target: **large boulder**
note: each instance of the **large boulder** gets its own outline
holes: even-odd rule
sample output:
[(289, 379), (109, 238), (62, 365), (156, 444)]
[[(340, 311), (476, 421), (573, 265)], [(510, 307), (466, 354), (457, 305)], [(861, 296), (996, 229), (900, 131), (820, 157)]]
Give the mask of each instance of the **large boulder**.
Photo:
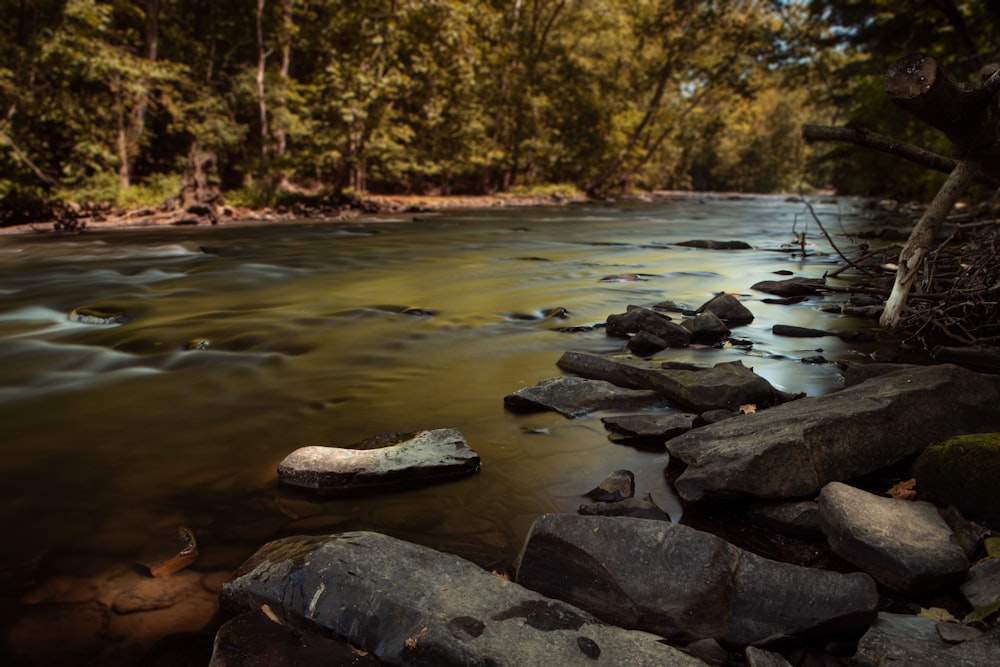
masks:
[(815, 495), (827, 482), (848, 480), (896, 463), (936, 442), (959, 433), (1000, 430), (1000, 412), (994, 408), (1000, 401), (1000, 377), (979, 374), (950, 365), (908, 367), (818, 398), (807, 398), (699, 428), (670, 440), (666, 445), (669, 453), (689, 466), (674, 483), (679, 494), (686, 501), (752, 496), (776, 499)]
[(437, 429), (407, 434), (383, 434), (356, 444), (351, 448), (312, 446), (300, 448), (288, 455), (278, 466), (279, 482), (307, 489), (322, 494), (343, 494), (441, 482), (478, 472), (480, 468), (480, 457), (468, 444), (460, 432), (454, 429)]
[(552, 410), (571, 418), (583, 416), (598, 410), (633, 410), (663, 406), (665, 401), (656, 391), (649, 390), (625, 388), (603, 380), (563, 376), (543, 380), (533, 386), (517, 390), (504, 397), (505, 408), (513, 412), (528, 412)]
[(1000, 520), (1000, 496), (997, 492), (997, 487), (1000, 482), (1000, 433), (960, 435), (929, 447), (917, 458), (912, 468), (912, 474), (917, 479), (921, 493), (942, 505), (954, 505), (967, 515), (992, 520)]
[(874, 581), (863, 573), (842, 574), (772, 561), (733, 546), (719, 537), (682, 525), (637, 519), (553, 514), (542, 516), (534, 523), (517, 563), (517, 582), (535, 590), (578, 606), (606, 621), (625, 628), (641, 629), (683, 642), (712, 638), (731, 645), (748, 645), (774, 635), (834, 635), (861, 631), (873, 620), (878, 599)]
[(710, 368), (692, 370), (686, 369), (667, 368), (660, 364), (619, 357), (613, 357), (581, 352), (567, 351), (556, 364), (564, 370), (584, 377), (609, 381), (619, 386), (651, 389), (676, 406), (698, 412), (720, 409), (736, 410), (743, 404), (754, 404), (761, 408), (789, 400), (790, 395), (776, 389), (766, 380), (738, 361), (717, 364)]
[(832, 482), (824, 487), (818, 498), (820, 525), (834, 553), (868, 573), (883, 585), (898, 592), (916, 594), (938, 590), (959, 583), (968, 571), (969, 563), (954, 534), (931, 503), (920, 501), (908, 501), (878, 496), (839, 482)]
[(663, 667), (696, 667), (703, 663), (665, 644), (655, 635), (613, 627), (570, 605), (544, 597), (517, 584), (496, 576), (461, 558), (376, 533), (354, 532), (322, 537), (290, 537), (267, 544), (237, 570), (223, 588), (220, 599), (222, 609), (235, 614), (264, 607), (291, 630), (342, 640), (375, 656), (386, 665), (525, 665), (560, 664), (645, 665)]

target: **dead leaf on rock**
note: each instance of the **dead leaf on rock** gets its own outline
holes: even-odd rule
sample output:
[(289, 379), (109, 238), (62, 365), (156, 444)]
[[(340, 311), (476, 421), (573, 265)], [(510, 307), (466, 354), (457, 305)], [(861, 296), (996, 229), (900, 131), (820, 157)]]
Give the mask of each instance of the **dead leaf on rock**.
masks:
[(914, 487), (916, 486), (916, 478), (898, 482), (885, 493), (895, 499), (910, 501), (916, 500), (918, 495)]
[(261, 610), (268, 619), (277, 624), (281, 625), (283, 624), (279, 617), (275, 614), (267, 604), (263, 604), (261, 607)]
[(743, 414), (748, 414), (757, 412), (757, 406), (754, 404), (744, 404), (739, 407), (739, 411)]
[(943, 608), (935, 607), (930, 608), (921, 608), (921, 609), (917, 616), (932, 619), (939, 622), (959, 623), (959, 620), (953, 616), (950, 612)]
[(429, 632), (429, 628), (425, 626), (418, 633), (407, 638), (404, 643), (407, 648), (415, 648), (419, 639), (421, 638)]

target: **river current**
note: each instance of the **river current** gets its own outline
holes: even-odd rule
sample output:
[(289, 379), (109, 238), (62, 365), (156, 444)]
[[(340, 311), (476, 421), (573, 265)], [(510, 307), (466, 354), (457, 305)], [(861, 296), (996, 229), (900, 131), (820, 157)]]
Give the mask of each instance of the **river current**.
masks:
[[(666, 350), (654, 358), (707, 364), (740, 359), (783, 390), (819, 395), (841, 386), (836, 366), (800, 362), (820, 349), (827, 359), (861, 359), (870, 350), (832, 338), (778, 338), (770, 332), (775, 323), (832, 329), (870, 327), (871, 323), (821, 312), (816, 300), (788, 306), (766, 304), (749, 286), (784, 270), (815, 278), (841, 265), (802, 204), (774, 197), (686, 197), (650, 202), (420, 214), (358, 222), (311, 222), (0, 237), (0, 484), (3, 488), (0, 584), (8, 602), (57, 576), (88, 576), (114, 563), (131, 563), (154, 531), (183, 524), (195, 533), (206, 565), (230, 569), (267, 540), (291, 534), (373, 529), (470, 558), (488, 568), (512, 563), (533, 520), (545, 512), (573, 512), (606, 475), (622, 467), (636, 472), (638, 494), (648, 493), (677, 520), (682, 511), (663, 476), (668, 455), (611, 444), (598, 414), (571, 420), (553, 413), (518, 415), (504, 411), (504, 395), (560, 373), (555, 363), (565, 350), (618, 353), (625, 343), (592, 326), (627, 307), (671, 300), (694, 309), (720, 291), (738, 294), (757, 319), (733, 333), (753, 346)], [(347, 445), (374, 435), (446, 427), (459, 429), (483, 460), (480, 474), (444, 484), (365, 498), (319, 499), (278, 487), (275, 467), (286, 454), (303, 445)], [(853, 250), (849, 234), (865, 222), (851, 200), (829, 200), (815, 207), (840, 246)], [(128, 313), (124, 324), (70, 322), (69, 313), (83, 306)], [(753, 250), (717, 251), (672, 246), (688, 239), (744, 240)], [(813, 243), (805, 260), (790, 248), (793, 226)], [(555, 307), (567, 310), (565, 319), (545, 315)], [(631, 273), (640, 280), (607, 279)]]

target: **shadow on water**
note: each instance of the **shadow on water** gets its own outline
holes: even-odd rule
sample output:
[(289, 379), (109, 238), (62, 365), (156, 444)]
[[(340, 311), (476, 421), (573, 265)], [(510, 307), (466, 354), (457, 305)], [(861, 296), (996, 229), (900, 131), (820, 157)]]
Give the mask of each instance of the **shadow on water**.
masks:
[[(585, 493), (616, 468), (635, 471), (638, 494), (648, 493), (677, 520), (682, 510), (663, 476), (669, 455), (611, 444), (598, 414), (571, 420), (552, 413), (513, 415), (503, 410), (503, 395), (560, 373), (554, 364), (565, 349), (612, 353), (624, 344), (591, 327), (630, 304), (648, 305), (668, 299), (695, 308), (720, 290), (740, 294), (757, 319), (733, 332), (752, 348), (667, 350), (656, 358), (709, 364), (740, 359), (783, 390), (817, 395), (839, 388), (840, 376), (832, 364), (802, 364), (800, 359), (820, 353), (829, 360), (862, 359), (870, 350), (836, 339), (783, 339), (770, 333), (774, 323), (831, 329), (871, 325), (819, 312), (819, 299), (790, 306), (765, 305), (749, 286), (782, 268), (813, 278), (836, 266), (835, 257), (815, 253), (804, 261), (783, 248), (804, 208), (773, 197), (442, 214), (412, 221), (119, 231), (70, 236), (0, 238), (0, 419), (4, 426), (0, 479), (6, 494), (0, 517), (6, 535), (0, 559), (7, 637), (28, 646), (42, 630), (26, 622), (24, 604), (114, 604), (114, 578), (131, 565), (154, 529), (183, 524), (196, 533), (202, 554), (193, 570), (211, 582), (223, 577), (264, 541), (286, 535), (372, 529), (468, 557), (487, 568), (509, 569), (533, 520), (545, 512), (575, 512)], [(277, 487), (275, 466), (290, 451), (308, 444), (347, 445), (375, 434), (457, 427), (483, 459), (480, 474), (447, 484), (356, 498), (317, 498)], [(128, 312), (125, 323), (72, 323), (67, 314), (83, 306)], [(713, 251), (672, 246), (692, 238), (747, 240), (753, 250)], [(818, 208), (847, 226), (860, 224), (847, 201)], [(113, 614), (96, 625), (120, 639), (138, 631)], [(149, 645), (153, 637), (117, 641), (122, 657)], [(202, 615), (190, 614), (196, 621), (178, 622), (170, 631), (199, 630)], [(87, 645), (87, 655), (107, 655), (107, 647)]]

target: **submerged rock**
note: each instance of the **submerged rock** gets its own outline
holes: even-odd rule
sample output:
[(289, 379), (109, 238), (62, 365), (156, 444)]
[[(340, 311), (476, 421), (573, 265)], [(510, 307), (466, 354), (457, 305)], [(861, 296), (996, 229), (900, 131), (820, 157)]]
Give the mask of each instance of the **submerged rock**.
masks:
[(191, 565), (197, 560), (199, 553), (195, 536), (191, 530), (183, 526), (179, 526), (158, 537), (145, 546), (137, 558), (138, 563), (144, 566), (154, 578), (167, 577)]
[(853, 479), (902, 460), (925, 449), (927, 443), (963, 432), (1000, 430), (1000, 413), (994, 408), (1000, 401), (1000, 377), (977, 374), (951, 365), (905, 368), (818, 398), (807, 398), (695, 429), (667, 442), (669, 453), (689, 466), (674, 483), (680, 496), (688, 501), (751, 496), (775, 499), (801, 497), (817, 493), (827, 482)]
[(486, 572), (467, 560), (376, 533), (352, 532), (323, 537), (292, 537), (269, 543), (241, 566), (224, 586), (219, 600), (224, 610), (234, 614), (266, 607), (287, 627), (299, 633), (316, 634), (347, 642), (390, 665), (491, 665), (500, 666), (597, 664), (669, 667), (697, 667), (701, 662), (661, 642), (661, 637), (642, 632), (626, 630), (603, 623), (586, 612)]
[(437, 429), (406, 434), (387, 434), (355, 444), (353, 448), (315, 446), (303, 447), (291, 453), (278, 466), (279, 481), (289, 485), (309, 489), (321, 494), (338, 494), (404, 486), (435, 483), (478, 472), (480, 468), (480, 457), (467, 443), (459, 431), (452, 429)]
[(83, 306), (72, 310), (67, 318), (71, 321), (84, 324), (105, 325), (120, 325), (129, 322), (132, 318), (132, 314), (126, 310), (113, 306)]
[(838, 636), (864, 630), (874, 617), (878, 598), (873, 580), (863, 573), (843, 574), (771, 561), (736, 547), (713, 535), (682, 525), (636, 519), (552, 514), (540, 517), (532, 527), (517, 564), (517, 581), (525, 586), (583, 608), (599, 618), (622, 627), (649, 631), (673, 640), (687, 642), (709, 638), (728, 644), (747, 645), (777, 634)]
[(907, 501), (878, 496), (839, 482), (834, 482), (825, 486), (818, 499), (820, 523), (832, 549), (837, 555), (862, 569), (884, 585), (898, 592), (915, 594), (935, 591), (960, 582), (968, 570), (969, 563), (951, 530), (931, 503), (920, 501)]

